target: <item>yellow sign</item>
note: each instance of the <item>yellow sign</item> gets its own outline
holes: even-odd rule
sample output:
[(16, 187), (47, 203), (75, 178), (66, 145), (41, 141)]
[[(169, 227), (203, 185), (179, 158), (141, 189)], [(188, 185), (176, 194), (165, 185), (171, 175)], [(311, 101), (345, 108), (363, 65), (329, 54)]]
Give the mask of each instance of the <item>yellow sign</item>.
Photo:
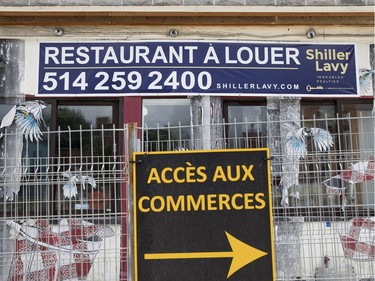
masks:
[(201, 151), (177, 151), (142, 153), (135, 153), (133, 157), (134, 178), (133, 185), (134, 237), (134, 281), (141, 281), (202, 281), (213, 280), (217, 281), (256, 280), (276, 281), (275, 271), (273, 237), (269, 150), (265, 149), (244, 149)]

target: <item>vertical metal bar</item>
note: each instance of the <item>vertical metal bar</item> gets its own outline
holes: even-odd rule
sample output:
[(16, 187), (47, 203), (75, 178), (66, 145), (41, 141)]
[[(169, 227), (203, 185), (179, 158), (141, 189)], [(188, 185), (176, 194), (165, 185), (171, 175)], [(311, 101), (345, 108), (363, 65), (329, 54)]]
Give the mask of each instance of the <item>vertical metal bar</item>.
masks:
[(260, 121), (258, 116), (257, 115), (256, 122), (257, 138), (257, 148), (260, 148), (261, 146), (261, 141), (260, 126)]
[(237, 120), (235, 117), (233, 121), (234, 123), (234, 148), (238, 149), (236, 148), (238, 148), (237, 139), (238, 141), (237, 134)]
[(251, 147), (251, 139), (249, 139), (249, 135), (248, 120), (247, 115), (245, 118), (245, 147), (247, 148)]
[[(68, 164), (68, 172), (71, 172), (72, 154), (72, 144), (71, 129), (69, 125), (68, 127), (68, 144), (69, 142), (68, 149), (69, 153)], [(70, 197), (69, 202), (69, 219), (72, 219), (72, 206), (71, 202), (72, 200)], [(71, 260), (71, 257), (70, 258)]]
[(35, 168), (33, 172), (34, 180), (32, 183), (27, 185), (30, 188), (32, 184), (32, 188), (34, 191), (35, 198), (34, 205), (36, 205), (36, 216), (40, 216), (42, 214), (41, 209), (42, 209), (40, 205), (41, 200), (39, 195), (41, 190), (42, 185), (42, 181), (38, 176), (39, 171), (40, 157), (39, 143), (37, 140), (36, 145), (36, 155), (33, 160), (34, 164), (33, 164)]
[(143, 148), (142, 151), (148, 152), (150, 148), (149, 145), (150, 147), (149, 138), (149, 132), (147, 124), (144, 124), (144, 127), (142, 127), (142, 141), (143, 139), (141, 147)]
[(224, 118), (222, 119), (223, 127), (224, 127), (223, 130), (224, 146), (223, 148), (226, 149), (224, 148), (228, 148), (228, 143), (227, 130), (228, 124), (224, 123), (226, 122)]
[(181, 121), (179, 121), (178, 124), (178, 148), (182, 148), (183, 147), (182, 142), (182, 138), (181, 125)]
[(350, 159), (353, 159), (353, 145), (352, 138), (353, 134), (352, 127), (352, 120), (350, 112), (348, 112), (348, 115), (349, 119), (348, 117), (349, 123), (348, 121), (349, 127), (349, 132), (350, 133), (346, 134), (350, 136), (349, 141), (348, 148), (350, 152)]
[(167, 125), (168, 136), (167, 145), (167, 150), (170, 151), (171, 149), (171, 131), (170, 122), (168, 122)]
[(160, 151), (160, 130), (159, 123), (157, 123), (157, 144), (156, 142), (157, 151)]
[(45, 172), (46, 178), (46, 200), (47, 198), (46, 207), (46, 215), (50, 217), (51, 217), (52, 214), (51, 209), (51, 204), (53, 204), (53, 199), (51, 195), (51, 189), (52, 185), (50, 181), (52, 172), (50, 165), (51, 165), (51, 161), (53, 161), (53, 159), (50, 154), (51, 145), (50, 142), (51, 138), (52, 140), (51, 133), (49, 127), (47, 129), (47, 153), (45, 161), (46, 163), (46, 168)]
[[(132, 195), (131, 176), (131, 157), (130, 146), (130, 128), (136, 125), (132, 123), (128, 124), (124, 124), (123, 131), (123, 160), (120, 164), (121, 168), (121, 175), (124, 175), (124, 180), (120, 182), (121, 187), (120, 196), (121, 212), (120, 214), (121, 234), (119, 235), (120, 239), (120, 259), (119, 270), (120, 268), (119, 281), (130, 280), (130, 276), (133, 276), (132, 265), (133, 267), (133, 261), (131, 261), (132, 250), (133, 241), (132, 236), (129, 236), (133, 229), (132, 226), (133, 220), (129, 211), (133, 209), (132, 199)], [(140, 131), (143, 133), (143, 130)]]
[(134, 276), (134, 259), (133, 261), (134, 256), (133, 254), (135, 245), (134, 244), (134, 237), (133, 233), (134, 229), (134, 222), (133, 217), (134, 213), (133, 190), (134, 183), (133, 172), (133, 164), (129, 162), (133, 159), (133, 153), (137, 151), (137, 138), (136, 127), (134, 123), (128, 125), (128, 137), (127, 135), (128, 142), (128, 146), (126, 150), (126, 158), (128, 162), (129, 168), (129, 177), (127, 192), (128, 203), (127, 206), (127, 245), (128, 253), (127, 257), (128, 263), (128, 281), (133, 281), (135, 277)]
[[(59, 188), (61, 184), (60, 180), (61, 174), (61, 129), (59, 125), (57, 135), (58, 140), (57, 155), (58, 153), (57, 162), (57, 167), (56, 172), (58, 180), (58, 188)], [(61, 217), (62, 213), (62, 210), (60, 194), (58, 194), (57, 197), (57, 217)]]
[[(339, 153), (338, 160), (340, 160), (336, 162), (338, 162), (338, 167), (340, 171), (343, 170), (342, 163), (345, 152), (340, 150), (342, 150), (341, 135), (342, 135), (340, 123), (340, 119), (338, 113), (336, 115), (337, 139), (336, 137), (335, 141), (337, 141), (336, 150), (338, 150), (338, 155)], [(342, 122), (341, 123), (342, 125)]]
[(83, 167), (82, 168), (83, 162), (83, 142), (82, 129), (82, 125), (80, 125), (79, 128), (79, 133), (80, 149), (79, 147), (80, 155), (80, 166), (79, 170), (81, 174), (82, 173)]

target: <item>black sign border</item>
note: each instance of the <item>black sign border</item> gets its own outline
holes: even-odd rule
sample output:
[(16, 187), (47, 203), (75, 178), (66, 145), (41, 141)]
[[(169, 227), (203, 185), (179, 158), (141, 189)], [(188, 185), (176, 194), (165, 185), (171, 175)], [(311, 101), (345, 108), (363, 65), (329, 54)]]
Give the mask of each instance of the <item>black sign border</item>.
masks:
[(273, 279), (269, 281), (275, 281), (276, 279), (275, 247), (274, 244), (274, 228), (273, 224), (272, 203), (271, 177), (270, 168), (271, 168), (270, 161), (270, 152), (269, 148), (256, 148), (254, 149), (234, 149), (212, 150), (202, 150), (180, 151), (170, 151), (148, 152), (134, 152), (132, 161), (133, 165), (133, 194), (132, 199), (133, 221), (132, 225), (133, 245), (132, 249), (133, 251), (133, 266), (132, 266), (134, 277), (133, 281), (138, 281), (138, 248), (137, 243), (138, 239), (137, 234), (137, 204), (135, 204), (136, 200), (137, 190), (136, 178), (137, 168), (137, 156), (152, 155), (164, 155), (168, 154), (172, 155), (185, 154), (203, 154), (212, 153), (251, 152), (266, 152), (267, 168), (267, 180), (268, 202), (267, 200), (268, 207), (269, 219), (270, 225), (269, 225), (271, 245), (271, 251), (272, 267), (272, 271)]

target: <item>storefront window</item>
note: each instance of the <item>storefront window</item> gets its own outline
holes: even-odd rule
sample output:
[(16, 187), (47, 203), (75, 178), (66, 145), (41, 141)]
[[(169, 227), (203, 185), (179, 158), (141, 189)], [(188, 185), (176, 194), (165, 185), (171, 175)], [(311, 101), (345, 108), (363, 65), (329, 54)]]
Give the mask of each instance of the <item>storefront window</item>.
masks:
[(303, 103), (301, 107), (301, 120), (302, 126), (320, 128), (329, 131), (332, 135), (334, 144), (328, 151), (320, 152), (314, 149), (311, 137), (307, 143), (309, 154), (303, 161), (299, 171), (300, 183), (296, 189), (299, 195), (298, 206), (345, 206), (346, 210), (366, 208), (374, 208), (374, 195), (373, 181), (371, 164), (374, 152), (374, 125), (372, 115), (372, 103), (339, 103), (339, 115), (336, 114), (336, 103), (325, 103), (319, 104)]
[(352, 137), (350, 142), (344, 140), (345, 149), (353, 153), (360, 153), (362, 157), (373, 153), (374, 143), (374, 130), (372, 114), (372, 103), (351, 103), (349, 104), (345, 103), (341, 105), (341, 115), (344, 117), (342, 123), (342, 129), (344, 134), (351, 133)]
[(143, 132), (144, 148), (145, 151), (151, 151), (178, 150), (191, 149), (190, 128), (190, 99), (144, 99), (142, 111), (144, 134)]
[(334, 135), (337, 131), (337, 123), (333, 120), (336, 116), (337, 111), (334, 103), (302, 103), (301, 108), (301, 118), (302, 122), (301, 126), (307, 127), (311, 127), (320, 128), (327, 130)]
[[(65, 213), (70, 212), (113, 212), (116, 186), (110, 178), (111, 176), (110, 171), (112, 168), (109, 163), (116, 152), (113, 144), (116, 134), (113, 128), (114, 112), (113, 105), (104, 105), (100, 104), (90, 105), (85, 104), (75, 105), (66, 105), (62, 104), (57, 106), (57, 125), (56, 156), (58, 156), (58, 166), (61, 171), (60, 176), (60, 182), (56, 194), (57, 198), (61, 203), (57, 212)], [(77, 195), (68, 199), (61, 186), (73, 179), (77, 179)], [(87, 181), (81, 180), (83, 176)]]
[[(374, 152), (374, 119), (372, 115), (373, 106), (372, 103), (343, 103), (341, 106), (342, 116), (344, 117), (342, 123), (343, 136), (351, 135), (351, 139), (343, 138), (342, 142), (351, 159), (353, 159), (351, 162), (346, 164), (344, 168), (346, 169), (351, 167), (354, 173), (358, 173), (357, 182), (351, 186), (352, 190), (349, 190), (353, 203), (357, 204), (366, 208), (375, 209), (375, 194), (373, 174)], [(368, 175), (365, 177), (360, 177), (361, 173), (363, 175)]]
[(252, 104), (254, 105), (228, 104), (226, 108), (228, 119), (227, 140), (228, 148), (249, 148), (266, 147), (267, 143), (267, 109), (266, 105)]
[(297, 206), (318, 206), (341, 205), (340, 197), (336, 196), (328, 196), (324, 186), (323, 181), (332, 177), (339, 165), (338, 161), (339, 155), (337, 152), (339, 142), (336, 106), (335, 102), (302, 102), (301, 107), (301, 127), (321, 129), (329, 132), (333, 139), (333, 147), (326, 143), (326, 149), (320, 148), (314, 144), (314, 138), (318, 135), (307, 136), (304, 138), (308, 154), (301, 160), (299, 167), (299, 185), (295, 187), (290, 191), (299, 194), (298, 199), (293, 201)]

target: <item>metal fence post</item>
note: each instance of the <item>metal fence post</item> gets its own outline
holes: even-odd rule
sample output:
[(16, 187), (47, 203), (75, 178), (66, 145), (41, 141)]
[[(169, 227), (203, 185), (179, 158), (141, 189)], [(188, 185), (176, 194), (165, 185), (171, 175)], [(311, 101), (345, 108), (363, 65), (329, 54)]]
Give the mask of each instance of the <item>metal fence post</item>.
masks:
[(139, 151), (137, 136), (137, 123), (127, 123), (126, 126), (126, 139), (125, 141), (127, 145), (125, 153), (127, 154), (125, 158), (128, 163), (128, 168), (129, 174), (127, 188), (127, 231), (126, 229), (127, 235), (128, 265), (127, 271), (128, 273), (128, 281), (134, 281), (134, 254), (133, 256), (135, 246), (133, 242), (134, 238), (133, 230), (134, 232), (133, 209), (134, 204), (133, 199), (133, 185), (134, 181), (133, 176), (133, 170), (132, 163), (133, 153)]

